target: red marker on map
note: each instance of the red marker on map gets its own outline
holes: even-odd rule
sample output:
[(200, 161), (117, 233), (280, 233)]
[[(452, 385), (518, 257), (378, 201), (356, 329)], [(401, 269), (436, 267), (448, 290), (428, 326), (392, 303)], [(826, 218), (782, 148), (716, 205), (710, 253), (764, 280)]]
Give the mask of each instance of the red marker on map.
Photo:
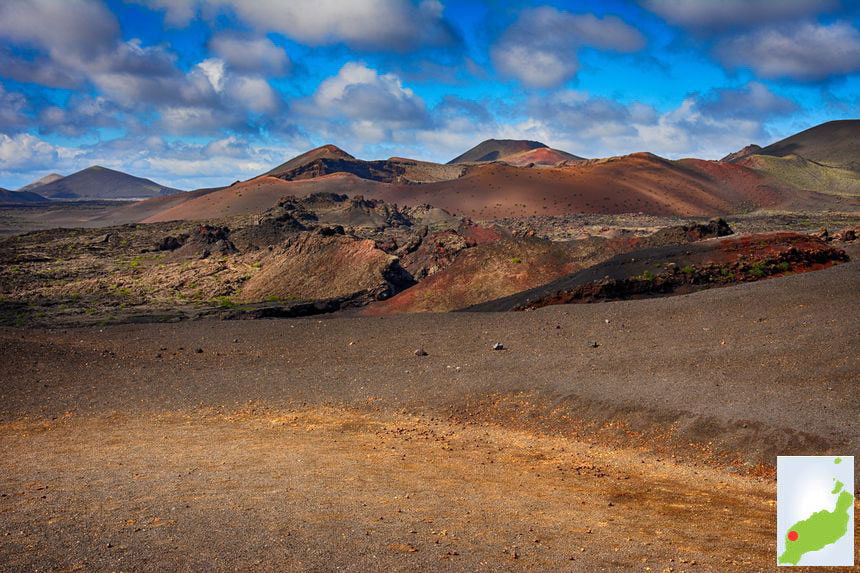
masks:
[(798, 534), (797, 532), (792, 530), (788, 534), (788, 539), (791, 541), (796, 541), (798, 538)]

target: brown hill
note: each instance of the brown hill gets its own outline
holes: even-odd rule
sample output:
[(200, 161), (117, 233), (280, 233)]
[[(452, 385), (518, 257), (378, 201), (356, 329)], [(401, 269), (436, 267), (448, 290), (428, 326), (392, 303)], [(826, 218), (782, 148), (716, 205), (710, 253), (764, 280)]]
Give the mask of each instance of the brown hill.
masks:
[(519, 140), (506, 140), (488, 139), (448, 162), (448, 164), (473, 163), (504, 161), (517, 155), (540, 149), (546, 149), (563, 158), (558, 160), (570, 159), (582, 159), (566, 152), (551, 149), (546, 145), (537, 141)]
[(336, 146), (328, 144), (311, 150), (295, 157), (269, 171), (265, 175), (275, 176), (277, 177), (303, 167), (316, 161), (324, 159), (333, 160), (356, 160), (354, 157)]
[(70, 175), (39, 186), (38, 190), (39, 194), (50, 199), (64, 199), (68, 200), (83, 199), (125, 199), (130, 200), (177, 194), (180, 190), (164, 186), (148, 179), (142, 178), (99, 166), (93, 166)]
[(310, 300), (340, 299), (346, 302), (366, 303), (368, 299), (383, 299), (411, 285), (413, 280), (400, 266), (397, 258), (377, 248), (372, 240), (360, 240), (342, 235), (324, 236), (319, 234), (304, 233), (286, 242), (267, 259), (261, 271), (245, 283), (236, 299), (251, 301), (273, 299)]
[(511, 165), (518, 166), (540, 165), (544, 166), (549, 165), (556, 165), (562, 162), (569, 161), (571, 162), (584, 161), (582, 158), (566, 152), (546, 147), (542, 147), (513, 154), (504, 157), (503, 161)]
[(25, 191), (12, 191), (0, 188), (0, 203), (7, 204), (16, 204), (42, 202), (49, 201), (46, 198), (36, 193)]
[(527, 169), (499, 163), (469, 166), (461, 178), (417, 185), (366, 180), (352, 174), (342, 173), (295, 181), (263, 176), (219, 190), (189, 194), (160, 209), (145, 202), (135, 207), (143, 216), (134, 220), (148, 222), (187, 219), (198, 220), (259, 213), (274, 206), (285, 195), (303, 196), (318, 192), (332, 192), (380, 199), (402, 205), (429, 204), (455, 214), (482, 220), (506, 217), (579, 213), (610, 214), (636, 212), (659, 215), (712, 216), (763, 208), (792, 210), (857, 209), (860, 205), (858, 198), (834, 196), (787, 187), (763, 173), (737, 164), (693, 159), (670, 161), (648, 153), (639, 153), (626, 156), (586, 161), (564, 166)]
[(551, 305), (627, 299), (689, 292), (712, 287), (754, 281), (774, 276), (820, 269), (849, 259), (846, 253), (812, 236), (791, 232), (776, 232), (724, 237), (687, 244), (652, 247), (621, 255), (535, 288), (464, 309), (470, 311), (488, 311), (492, 312), (529, 310)]
[(393, 183), (421, 183), (454, 179), (462, 175), (464, 169), (459, 166), (450, 166), (404, 158), (393, 157), (389, 159), (368, 161), (357, 159), (333, 145), (326, 145), (300, 155), (279, 166), (263, 175), (290, 181), (309, 179), (339, 173), (351, 174), (362, 179)]
[(793, 154), (801, 156), (806, 159), (829, 166), (848, 168), (855, 170), (860, 170), (860, 120), (838, 120), (824, 123), (801, 132), (767, 146), (761, 150), (759, 154), (782, 157)]
[(554, 241), (533, 237), (507, 237), (473, 247), (459, 254), (449, 266), (390, 299), (375, 303), (362, 310), (363, 315), (381, 315), (408, 312), (443, 312), (462, 308), (493, 300), (542, 285), (581, 269), (600, 263), (618, 254), (652, 247), (684, 244), (731, 234), (732, 230), (722, 219), (703, 224), (667, 227), (645, 237), (625, 237), (610, 239), (595, 237), (571, 241)]
[(52, 173), (42, 177), (35, 181), (18, 189), (18, 191), (32, 191), (36, 188), (58, 180), (63, 178), (64, 176), (56, 173)]
[(372, 316), (406, 312), (445, 312), (495, 299), (543, 284), (582, 268), (582, 261), (597, 255), (600, 250), (598, 242), (560, 243), (537, 238), (515, 238), (511, 237), (470, 248), (459, 254), (450, 265), (390, 299), (376, 303), (362, 310), (361, 315)]

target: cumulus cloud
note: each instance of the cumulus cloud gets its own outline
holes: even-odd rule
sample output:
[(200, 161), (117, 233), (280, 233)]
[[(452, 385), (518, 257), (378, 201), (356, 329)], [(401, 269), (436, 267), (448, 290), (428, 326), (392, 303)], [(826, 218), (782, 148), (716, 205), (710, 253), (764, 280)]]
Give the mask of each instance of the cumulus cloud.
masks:
[(797, 103), (792, 100), (774, 93), (765, 85), (759, 82), (751, 82), (744, 87), (735, 89), (726, 88), (716, 89), (704, 95), (700, 106), (703, 112), (719, 117), (729, 117), (765, 120), (777, 116), (789, 115), (800, 109)]
[(111, 49), (114, 39), (119, 35), (119, 27), (115, 18), (102, 3), (92, 0), (66, 0), (59, 2), (52, 0), (4, 0), (0, 5), (0, 37), (16, 43), (48, 49), (56, 59), (80, 59), (96, 57)]
[(196, 16), (198, 7), (198, 0), (131, 0), (138, 3), (146, 5), (154, 9), (165, 11), (165, 20), (168, 25), (175, 26), (185, 26)]
[(549, 7), (540, 7), (523, 11), (519, 18), (502, 36), (491, 52), (494, 65), (504, 74), (516, 78), (528, 86), (537, 87), (554, 87), (574, 76), (578, 69), (577, 50), (583, 46), (618, 52), (637, 52), (645, 46), (645, 39), (637, 30), (613, 15), (599, 18), (591, 14), (574, 14)]
[(256, 38), (231, 35), (220, 35), (213, 38), (210, 42), (211, 49), (228, 65), (235, 70), (243, 72), (265, 73), (281, 75), (287, 72), (290, 66), (290, 61), (285, 51), (267, 38), (263, 37)]
[(425, 105), (422, 99), (410, 89), (403, 86), (398, 76), (389, 73), (381, 74), (359, 62), (349, 62), (344, 65), (337, 74), (323, 81), (310, 100), (301, 105), (300, 109), (312, 115), (341, 116), (358, 121), (378, 122), (381, 126), (392, 127), (416, 126), (426, 122), (427, 118)]
[(718, 158), (752, 141), (764, 141), (767, 135), (760, 120), (741, 114), (714, 113), (703, 100), (694, 96), (688, 97), (673, 109), (663, 112), (643, 103), (624, 104), (578, 91), (565, 90), (546, 96), (532, 96), (526, 104), (526, 117), (499, 128), (504, 137), (535, 139), (581, 156), (594, 157), (618, 155), (639, 151), (649, 151), (669, 157), (691, 156), (709, 158)]
[(97, 127), (109, 127), (119, 125), (115, 115), (119, 112), (115, 105), (104, 97), (72, 96), (64, 107), (54, 106), (49, 106), (41, 110), (39, 117), (39, 131), (44, 134), (59, 133), (63, 135), (72, 137), (82, 135)]
[(838, 0), (641, 0), (643, 5), (669, 22), (687, 28), (702, 30), (754, 26), (766, 23), (779, 22), (826, 12), (837, 8), (840, 4)]
[(118, 124), (122, 116), (130, 127), (139, 127), (138, 120), (156, 111), (154, 125), (165, 127), (172, 133), (192, 134), (198, 128), (203, 135), (230, 129), (251, 129), (260, 114), (277, 114), (282, 108), (282, 101), (264, 77), (264, 73), (285, 73), (290, 63), (286, 54), (267, 39), (218, 36), (213, 41), (213, 51), (219, 56), (204, 60), (186, 72), (179, 68), (176, 55), (164, 46), (148, 46), (136, 39), (121, 41), (116, 19), (101, 3), (94, 0), (71, 0), (60, 2), (49, 0), (10, 0), (0, 3), (0, 39), (32, 51), (26, 60), (7, 49), (0, 49), (0, 75), (62, 87), (93, 85), (99, 94), (97, 112), (92, 101), (87, 105), (49, 106), (38, 114), (40, 132), (81, 135), (89, 129)]
[(24, 95), (19, 93), (6, 91), (4, 87), (0, 84), (0, 131), (18, 128), (26, 124), (28, 120), (25, 114), (28, 104), (27, 100)]
[(459, 41), (457, 34), (443, 15), (444, 8), (440, 0), (291, 0), (287, 2), (279, 0), (135, 0), (153, 8), (165, 10), (167, 23), (174, 25), (187, 25), (200, 9), (212, 15), (226, 8), (247, 24), (259, 31), (282, 33), (300, 42), (315, 45), (328, 45), (340, 43), (359, 49), (392, 49), (404, 51), (430, 45), (449, 45)]
[(731, 68), (750, 68), (764, 78), (785, 78), (802, 81), (818, 81), (833, 76), (848, 74), (860, 70), (860, 32), (848, 22), (835, 22), (830, 24), (804, 23), (773, 28), (762, 29), (723, 40), (716, 46), (716, 55), (723, 64)]
[(443, 17), (443, 4), (437, 0), (422, 0), (416, 3), (408, 0), (293, 0), (286, 2), (279, 0), (209, 0), (210, 4), (229, 5), (240, 18), (259, 30), (279, 32), (304, 43), (316, 45), (323, 45), (343, 42), (352, 47), (364, 49), (388, 49), (407, 50), (426, 45), (440, 45), (452, 43), (457, 39), (451, 27)]
[(20, 133), (13, 135), (0, 134), (0, 172), (24, 172), (42, 169), (50, 169), (58, 165), (62, 160), (74, 157), (78, 152), (74, 150), (53, 145), (31, 134)]
[(13, 188), (30, 182), (42, 174), (52, 171), (70, 173), (97, 164), (153, 179), (161, 183), (183, 189), (231, 184), (235, 180), (255, 176), (307, 148), (308, 143), (302, 140), (290, 141), (280, 146), (259, 145), (237, 136), (229, 136), (204, 142), (169, 141), (159, 136), (130, 136), (101, 141), (74, 149), (52, 144), (31, 134), (19, 134), (12, 136), (0, 134), (0, 174), (7, 183), (2, 186)]

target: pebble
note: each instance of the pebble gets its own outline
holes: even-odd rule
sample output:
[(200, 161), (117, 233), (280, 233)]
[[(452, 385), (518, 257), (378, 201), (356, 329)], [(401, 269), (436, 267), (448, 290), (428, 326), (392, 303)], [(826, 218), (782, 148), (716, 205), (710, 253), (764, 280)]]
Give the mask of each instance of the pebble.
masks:
[(592, 348), (597, 348), (599, 347), (599, 343), (595, 341), (593, 341), (588, 345)]
[(492, 347), (493, 350), (498, 351), (504, 350), (506, 349), (504, 345), (502, 343), (498, 342), (496, 342)]
[(426, 351), (420, 348), (414, 351), (414, 354), (417, 356), (427, 356), (428, 354)]

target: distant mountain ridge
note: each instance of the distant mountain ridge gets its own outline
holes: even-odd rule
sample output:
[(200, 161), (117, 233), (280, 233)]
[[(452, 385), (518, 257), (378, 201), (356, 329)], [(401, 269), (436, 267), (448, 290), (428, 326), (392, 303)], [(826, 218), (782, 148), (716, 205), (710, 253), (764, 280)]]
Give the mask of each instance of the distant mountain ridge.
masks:
[(835, 120), (818, 125), (795, 134), (762, 148), (754, 144), (724, 157), (721, 161), (736, 162), (754, 155), (781, 157), (796, 155), (813, 162), (829, 167), (847, 168), (856, 171), (860, 171), (860, 120)]
[(762, 148), (754, 144), (726, 156), (721, 161), (743, 166), (765, 175), (782, 185), (825, 194), (852, 197), (860, 197), (860, 120), (838, 120), (820, 124)]
[(155, 197), (180, 193), (180, 190), (161, 185), (151, 180), (99, 166), (92, 166), (67, 176), (30, 188), (39, 194), (50, 199), (70, 200), (81, 199), (106, 199), (111, 200), (124, 199), (129, 200)]
[(50, 173), (33, 182), (18, 189), (19, 192), (30, 191), (36, 188), (58, 180), (63, 178), (65, 176), (55, 173)]
[(0, 203), (7, 204), (16, 204), (31, 203), (46, 202), (49, 200), (38, 194), (27, 191), (13, 191), (0, 188)]

